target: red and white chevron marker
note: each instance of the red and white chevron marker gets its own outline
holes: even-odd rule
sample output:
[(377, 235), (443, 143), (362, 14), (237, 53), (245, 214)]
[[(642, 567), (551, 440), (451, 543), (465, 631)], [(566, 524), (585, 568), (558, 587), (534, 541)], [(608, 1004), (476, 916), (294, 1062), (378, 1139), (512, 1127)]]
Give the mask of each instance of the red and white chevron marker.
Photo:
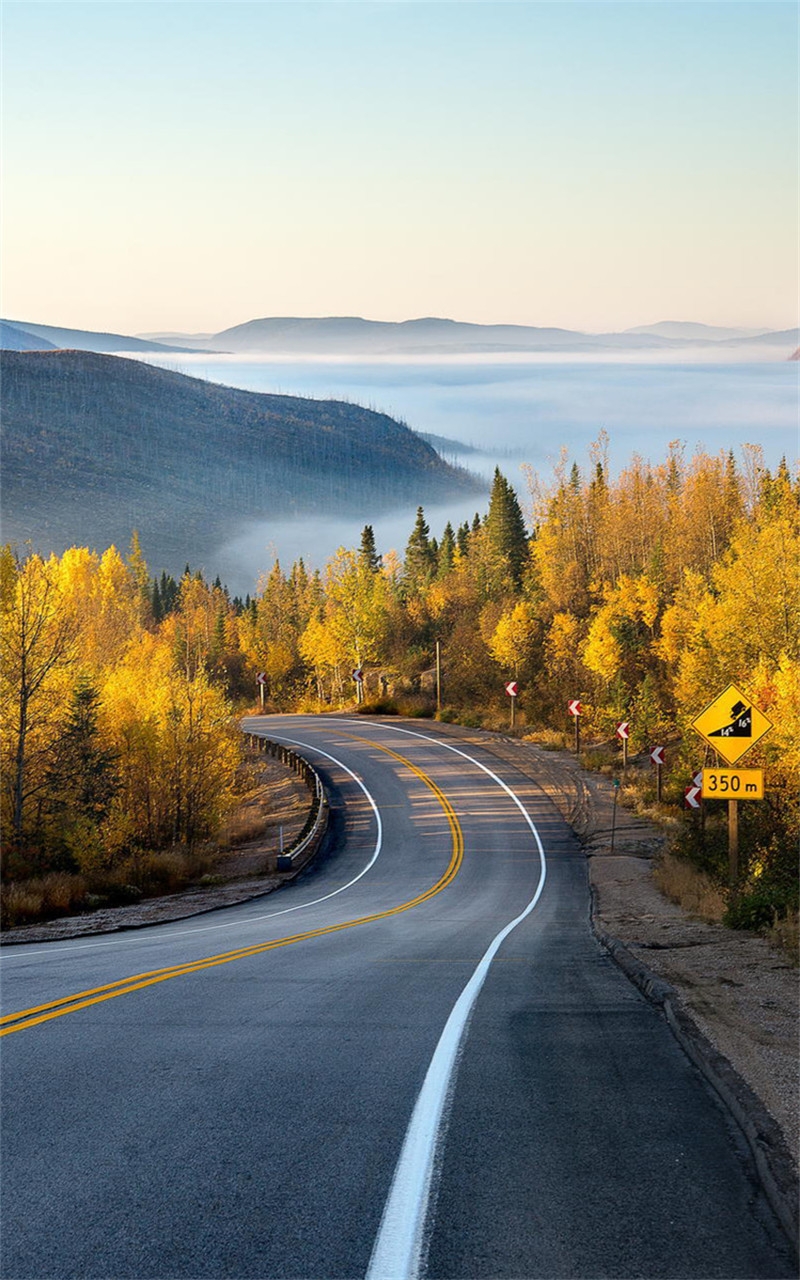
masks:
[(571, 716), (576, 717), (580, 716), (582, 713), (581, 701), (577, 699), (573, 699), (568, 702), (568, 711)]
[(655, 746), (650, 751), (650, 759), (653, 764), (657, 766), (663, 766), (665, 762), (665, 748), (661, 746)]
[(692, 809), (699, 809), (701, 806), (700, 795), (701, 797), (701, 787), (693, 784), (685, 788), (684, 797), (685, 795), (685, 807)]
[(618, 723), (616, 726), (616, 734), (620, 739), (625, 740), (629, 739), (630, 722), (623, 721)]
[(512, 681), (505, 684), (505, 690), (508, 695), (513, 698), (518, 695), (518, 682)]

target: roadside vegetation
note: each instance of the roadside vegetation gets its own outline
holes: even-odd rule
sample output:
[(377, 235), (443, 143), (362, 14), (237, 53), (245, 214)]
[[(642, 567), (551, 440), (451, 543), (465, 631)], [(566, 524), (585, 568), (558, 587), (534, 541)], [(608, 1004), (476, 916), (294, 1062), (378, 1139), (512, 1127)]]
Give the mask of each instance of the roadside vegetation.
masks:
[[(631, 763), (622, 795), (672, 826), (674, 867), (694, 867), (731, 926), (765, 929), (796, 918), (800, 764), (800, 486), (784, 463), (771, 475), (754, 447), (739, 465), (731, 455), (685, 457), (677, 444), (658, 467), (637, 458), (614, 480), (600, 436), (586, 472), (564, 459), (549, 484), (529, 473), (526, 511), (508, 480), (497, 471), (487, 511), (434, 537), (421, 507), (403, 554), (379, 551), (368, 525), (357, 548), (340, 548), (321, 573), (276, 563), (244, 601), (187, 569), (181, 579), (151, 576), (134, 539), (129, 556), (77, 547), (47, 561), (5, 549), (0, 580), (6, 646), (2, 676), (4, 879), (18, 893), (35, 878), (110, 875), (124, 869), (125, 884), (141, 886), (141, 866), (199, 856), (235, 806), (240, 751), (233, 713), (248, 708), (324, 711), (356, 706), (363, 713), (431, 716), (501, 730), (510, 722), (505, 682), (519, 682), (515, 731), (550, 746), (571, 745), (570, 699), (580, 699), (585, 764), (619, 772), (614, 725), (629, 720)], [(745, 761), (766, 771), (767, 799), (741, 806), (741, 880), (730, 895), (723, 804), (706, 803), (702, 820), (682, 811), (684, 786), (708, 758), (690, 723), (731, 681), (743, 687), (775, 726)], [(645, 752), (654, 744), (667, 748), (661, 802)], [(438, 711), (435, 656), (438, 641), (442, 676)]]

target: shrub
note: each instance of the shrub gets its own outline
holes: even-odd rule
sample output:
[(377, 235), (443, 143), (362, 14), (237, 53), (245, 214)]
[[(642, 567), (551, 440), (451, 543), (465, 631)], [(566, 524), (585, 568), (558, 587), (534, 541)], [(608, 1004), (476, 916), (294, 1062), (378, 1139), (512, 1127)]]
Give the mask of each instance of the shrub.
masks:
[(762, 884), (733, 898), (724, 914), (724, 922), (728, 927), (756, 931), (761, 931), (771, 928), (779, 918), (785, 917), (793, 904), (789, 901), (788, 894), (782, 893), (775, 885)]

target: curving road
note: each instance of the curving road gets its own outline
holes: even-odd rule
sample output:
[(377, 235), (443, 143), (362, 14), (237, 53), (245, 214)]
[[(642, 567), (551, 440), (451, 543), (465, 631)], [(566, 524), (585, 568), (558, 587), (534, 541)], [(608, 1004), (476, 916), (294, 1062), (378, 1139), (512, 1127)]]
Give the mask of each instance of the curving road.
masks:
[(0, 957), (3, 1003), (2, 1274), (5, 1280), (223, 1277), (304, 1280), (508, 1277), (524, 1280), (611, 1277), (793, 1277), (797, 1272), (788, 1246), (758, 1190), (746, 1148), (715, 1096), (680, 1050), (659, 1013), (633, 988), (591, 937), (586, 862), (570, 830), (534, 783), (485, 750), (427, 724), (307, 717), (272, 717), (249, 720), (247, 728), (298, 745), (326, 780), (332, 802), (331, 836), (313, 868), (278, 894), (190, 920), (109, 937), (4, 948)]

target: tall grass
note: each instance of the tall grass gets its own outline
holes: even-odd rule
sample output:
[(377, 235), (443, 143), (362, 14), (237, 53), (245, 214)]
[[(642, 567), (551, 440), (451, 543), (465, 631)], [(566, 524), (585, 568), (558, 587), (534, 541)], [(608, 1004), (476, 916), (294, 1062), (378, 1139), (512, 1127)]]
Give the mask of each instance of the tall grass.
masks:
[(715, 923), (721, 922), (727, 906), (727, 893), (707, 875), (682, 858), (668, 852), (660, 857), (654, 869), (654, 881), (665, 896), (691, 914), (705, 921)]

